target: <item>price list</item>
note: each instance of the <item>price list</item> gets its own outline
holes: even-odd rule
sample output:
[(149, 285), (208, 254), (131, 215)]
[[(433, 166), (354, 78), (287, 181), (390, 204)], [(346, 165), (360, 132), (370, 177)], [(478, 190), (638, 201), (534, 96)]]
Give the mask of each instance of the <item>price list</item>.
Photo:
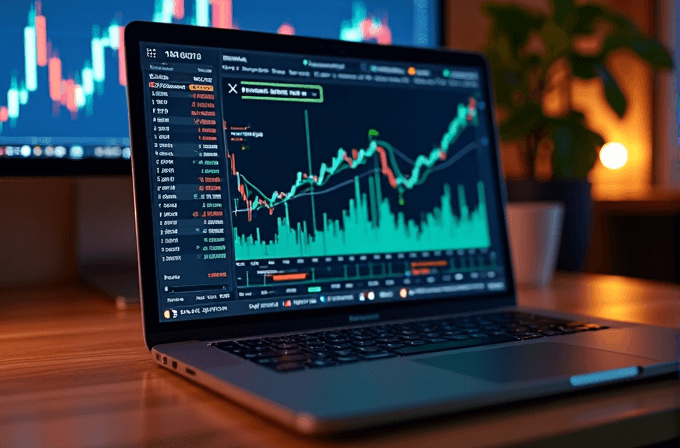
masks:
[(217, 83), (211, 73), (184, 66), (179, 70), (147, 71), (147, 94), (150, 122), (151, 171), (158, 227), (157, 255), (161, 277), (162, 302), (182, 306), (234, 300), (233, 262), (227, 183), (223, 181), (227, 169), (223, 149), (220, 112), (216, 105)]

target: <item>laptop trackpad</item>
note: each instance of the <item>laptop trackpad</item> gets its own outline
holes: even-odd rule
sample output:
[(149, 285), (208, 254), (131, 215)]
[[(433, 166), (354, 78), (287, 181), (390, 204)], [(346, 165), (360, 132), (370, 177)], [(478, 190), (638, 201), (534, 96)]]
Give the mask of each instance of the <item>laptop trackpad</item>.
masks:
[(579, 346), (557, 343), (545, 342), (464, 353), (453, 353), (414, 361), (449, 371), (463, 374), (498, 383), (538, 380), (557, 377), (567, 377), (580, 374), (628, 367), (649, 365), (653, 360), (640, 357)]

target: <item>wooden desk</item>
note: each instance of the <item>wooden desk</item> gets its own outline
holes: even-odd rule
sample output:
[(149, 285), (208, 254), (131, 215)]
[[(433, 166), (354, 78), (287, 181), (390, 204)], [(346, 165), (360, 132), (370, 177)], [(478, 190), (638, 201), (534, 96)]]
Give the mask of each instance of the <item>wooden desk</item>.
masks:
[[(308, 439), (289, 432), (155, 365), (143, 345), (139, 310), (116, 311), (112, 303), (96, 293), (76, 288), (64, 287), (38, 290), (0, 293), (0, 447), (85, 446), (109, 447), (148, 446), (217, 447), (255, 447), (388, 446), (393, 447), (444, 446), (549, 446), (559, 442), (562, 446), (633, 446), (654, 443), (680, 436), (680, 380), (671, 377), (583, 394), (575, 394), (434, 419), (329, 438)], [(672, 327), (680, 326), (680, 287), (603, 275), (559, 275), (549, 289), (521, 290), (520, 304)]]

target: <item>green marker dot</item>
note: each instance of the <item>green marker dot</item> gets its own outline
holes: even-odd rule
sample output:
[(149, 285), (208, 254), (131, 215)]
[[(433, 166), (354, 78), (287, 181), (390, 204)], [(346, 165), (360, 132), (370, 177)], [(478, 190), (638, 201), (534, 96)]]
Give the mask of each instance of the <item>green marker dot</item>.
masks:
[(443, 71), (443, 77), (448, 78), (450, 75), (450, 70), (446, 69), (444, 70)]
[(303, 65), (307, 66), (309, 62), (307, 59), (304, 59), (303, 61)]

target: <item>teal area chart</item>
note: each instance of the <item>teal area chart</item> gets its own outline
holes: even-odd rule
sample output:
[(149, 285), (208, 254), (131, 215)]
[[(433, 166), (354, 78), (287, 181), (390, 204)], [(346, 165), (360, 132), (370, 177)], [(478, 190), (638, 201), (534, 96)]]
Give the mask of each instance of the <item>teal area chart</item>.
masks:
[(394, 87), (349, 86), (329, 83), (323, 86), (323, 102), (269, 102), (266, 107), (249, 97), (225, 94), (225, 134), (229, 164), (235, 258), (239, 260), (336, 256), (344, 255), (489, 248), (491, 244), (485, 186), (479, 175), (478, 153), (483, 150), (485, 139), (481, 137), (479, 111), (486, 106), (478, 92), (400, 89), (398, 99), (392, 94)]

